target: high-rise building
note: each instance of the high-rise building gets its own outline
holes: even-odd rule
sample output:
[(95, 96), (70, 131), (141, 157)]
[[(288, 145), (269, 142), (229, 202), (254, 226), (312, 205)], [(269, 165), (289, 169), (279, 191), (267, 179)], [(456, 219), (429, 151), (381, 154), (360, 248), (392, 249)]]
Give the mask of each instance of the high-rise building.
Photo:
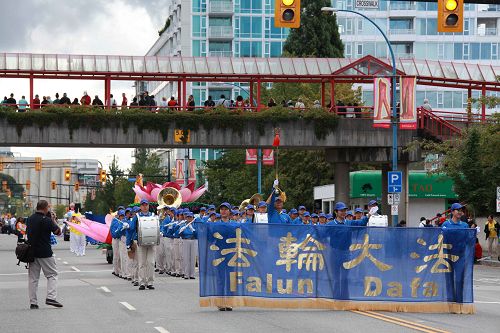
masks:
[[(387, 34), (397, 58), (415, 58), (431, 60), (440, 60), (500, 65), (500, 5), (476, 4), (465, 4), (464, 11), (464, 28), (463, 33), (437, 33), (437, 2), (393, 1), (379, 0), (379, 9), (363, 10), (355, 8), (355, 0), (332, 0), (334, 8), (360, 11), (374, 21)], [(388, 48), (379, 31), (367, 20), (358, 15), (339, 11), (337, 15), (341, 38), (345, 46), (345, 58), (360, 58), (367, 55), (383, 58), (389, 58)], [(417, 90), (416, 101), (417, 105), (421, 105), (424, 99), (428, 99), (433, 108), (438, 110), (449, 109), (456, 111), (464, 111), (467, 105), (467, 90), (419, 86)], [(373, 105), (373, 90), (366, 85), (363, 89), (363, 98), (366, 105)], [(481, 93), (473, 90), (473, 97), (478, 97)], [(495, 92), (487, 92), (491, 95), (499, 94)]]
[[(289, 29), (274, 28), (274, 0), (165, 0), (169, 8), (169, 15), (164, 30), (159, 38), (147, 53), (148, 56), (165, 56), (254, 57), (280, 57)], [(216, 82), (200, 83), (188, 83), (187, 92), (193, 95), (197, 106), (203, 103), (209, 95), (216, 101), (223, 93), (227, 99), (234, 99), (236, 95), (248, 96), (248, 85), (244, 86), (237, 83), (220, 83)], [(146, 82), (138, 85), (138, 90), (142, 91), (146, 90), (155, 96), (156, 101), (160, 101), (162, 97), (177, 97), (177, 82)]]

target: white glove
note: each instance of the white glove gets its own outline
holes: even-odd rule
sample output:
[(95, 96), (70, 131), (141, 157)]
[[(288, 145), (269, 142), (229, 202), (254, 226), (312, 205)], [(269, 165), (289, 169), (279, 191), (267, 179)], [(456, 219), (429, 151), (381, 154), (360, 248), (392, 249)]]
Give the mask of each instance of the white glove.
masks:
[(375, 206), (371, 208), (369, 212), (369, 215), (373, 215), (377, 214), (378, 210), (378, 206)]
[(189, 228), (192, 230), (190, 231), (195, 231), (195, 230), (192, 225), (189, 225)]
[(182, 226), (179, 230), (179, 233), (181, 233), (186, 229), (185, 225), (183, 228)]
[(130, 226), (127, 222), (124, 222), (122, 228), (122, 230), (128, 229)]
[(273, 187), (277, 187), (279, 184), (279, 180), (277, 179), (275, 179), (273, 183)]

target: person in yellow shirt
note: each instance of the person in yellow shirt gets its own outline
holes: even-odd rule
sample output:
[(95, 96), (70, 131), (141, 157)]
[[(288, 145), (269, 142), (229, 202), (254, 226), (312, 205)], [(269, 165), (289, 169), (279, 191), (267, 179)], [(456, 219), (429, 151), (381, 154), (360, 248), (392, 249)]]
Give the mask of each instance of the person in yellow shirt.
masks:
[(500, 224), (493, 219), (493, 215), (488, 215), (487, 222), (485, 226), (484, 232), (486, 233), (486, 237), (488, 244), (488, 254), (492, 259), (496, 257), (500, 262), (500, 257), (497, 250), (498, 244), (498, 238), (500, 234)]

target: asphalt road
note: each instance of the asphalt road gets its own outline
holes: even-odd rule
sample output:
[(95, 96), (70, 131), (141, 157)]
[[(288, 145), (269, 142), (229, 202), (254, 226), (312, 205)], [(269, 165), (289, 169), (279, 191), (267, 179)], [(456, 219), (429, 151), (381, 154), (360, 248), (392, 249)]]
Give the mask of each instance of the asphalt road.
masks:
[(54, 249), (59, 271), (58, 300), (65, 305), (61, 310), (44, 305), (46, 281), (42, 274), (39, 289), (40, 310), (30, 310), (27, 287), (27, 272), (24, 266), (16, 266), (14, 251), (16, 240), (14, 236), (0, 235), (0, 333), (19, 332), (58, 332), (71, 333), (99, 331), (110, 332), (161, 332), (181, 333), (201, 332), (205, 333), (270, 332), (416, 332), (498, 332), (500, 328), (500, 267), (475, 266), (474, 287), (477, 314), (472, 315), (329, 311), (319, 310), (279, 310), (244, 308), (236, 309), (232, 312), (221, 312), (211, 308), (200, 308), (198, 304), (198, 280), (183, 280), (157, 274), (155, 282), (156, 290), (139, 291), (128, 282), (114, 277), (111, 273), (111, 266), (106, 263), (104, 253), (89, 246), (85, 257), (77, 257), (69, 252), (69, 242), (60, 241)]

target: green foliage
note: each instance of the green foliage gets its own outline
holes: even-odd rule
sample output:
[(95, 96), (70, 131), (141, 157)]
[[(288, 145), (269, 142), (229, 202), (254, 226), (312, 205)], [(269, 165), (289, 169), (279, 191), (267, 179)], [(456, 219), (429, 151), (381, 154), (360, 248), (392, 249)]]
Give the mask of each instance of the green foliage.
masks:
[(339, 34), (336, 20), (336, 16), (329, 15), (325, 15), (321, 12), (321, 8), (332, 4), (330, 0), (302, 0), (301, 4), (302, 8), (301, 13), (301, 25), (299, 29), (292, 29), (283, 48), (284, 51), (294, 57), (321, 57), (342, 58), (344, 53), (344, 47)]
[[(163, 183), (167, 181), (166, 170), (163, 169), (160, 164), (161, 161), (158, 155), (148, 150), (148, 149), (141, 148), (135, 150), (135, 162), (132, 164), (130, 172), (133, 175), (144, 174), (143, 182), (146, 183), (147, 181), (152, 182), (159, 183)], [(153, 177), (147, 177), (150, 176), (161, 176), (161, 178)]]
[[(333, 168), (326, 162), (324, 150), (316, 151), (282, 150), (276, 158), (280, 160), (278, 173), (281, 187), (287, 194), (287, 201), (284, 207), (289, 209), (304, 203), (308, 208), (313, 208), (313, 187), (331, 183), (333, 179)], [(245, 165), (245, 150), (228, 150), (220, 159), (206, 162), (205, 174), (209, 184), (209, 190), (204, 197), (205, 202), (219, 203), (227, 201), (236, 206), (257, 192), (257, 165)], [(275, 167), (262, 166), (262, 187), (264, 200), (268, 197), (276, 172)]]
[(495, 211), (496, 205), (496, 188), (500, 183), (500, 161), (498, 158), (500, 154), (500, 113), (493, 116), (496, 121), (486, 125), (477, 125), (464, 132), (462, 137), (454, 141), (449, 141), (441, 143), (429, 142), (424, 142), (422, 146), (424, 150), (444, 155), (441, 167), (435, 172), (443, 172), (452, 178), (455, 184), (455, 190), (460, 200), (468, 204), (468, 207), (474, 211), (476, 215), (483, 215), (490, 214)]
[(59, 218), (63, 218), (66, 213), (66, 210), (67, 206), (62, 204), (58, 204), (57, 206), (56, 204), (54, 211), (58, 219)]
[(81, 107), (67, 108), (59, 106), (50, 106), (38, 111), (31, 111), (24, 113), (18, 113), (10, 108), (0, 108), (0, 120), (4, 119), (11, 125), (16, 126), (19, 136), (25, 126), (37, 126), (44, 128), (52, 124), (67, 127), (71, 134), (80, 127), (88, 127), (97, 132), (104, 128), (122, 128), (125, 134), (130, 126), (136, 126), (140, 134), (144, 130), (157, 131), (161, 133), (164, 140), (168, 140), (168, 129), (174, 124), (175, 128), (195, 131), (202, 127), (209, 132), (215, 129), (226, 130), (231, 130), (242, 135), (245, 128), (254, 124), (259, 130), (259, 135), (264, 135), (264, 127), (270, 123), (276, 126), (280, 123), (299, 120), (304, 120), (308, 122), (313, 122), (317, 139), (322, 139), (327, 133), (335, 131), (337, 120), (336, 116), (322, 109), (294, 110), (278, 107), (256, 113), (235, 109), (227, 109), (222, 107), (211, 109), (203, 109), (190, 112), (163, 110), (157, 113), (141, 111), (136, 109), (120, 111)]

